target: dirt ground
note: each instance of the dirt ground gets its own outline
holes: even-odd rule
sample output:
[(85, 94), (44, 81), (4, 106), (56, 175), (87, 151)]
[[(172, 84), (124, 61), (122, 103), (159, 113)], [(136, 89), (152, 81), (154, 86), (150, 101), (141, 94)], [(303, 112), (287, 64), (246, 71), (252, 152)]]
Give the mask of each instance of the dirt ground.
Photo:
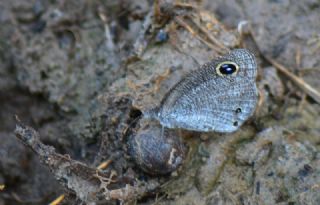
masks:
[[(203, 205), (220, 204), (320, 204), (320, 7), (319, 0), (290, 1), (286, 0), (262, 0), (258, 1), (242, 0), (214, 1), (130, 0), (110, 1), (66, 0), (55, 1), (41, 0), (2, 0), (0, 7), (0, 205), (19, 204), (48, 204), (61, 196), (65, 198), (58, 204), (191, 204)], [(169, 89), (188, 73), (214, 58), (236, 48), (247, 48), (255, 54), (258, 64), (258, 74), (259, 102), (254, 116), (237, 131), (230, 134), (200, 133), (183, 130), (162, 128), (159, 123), (142, 118), (142, 113), (158, 105)], [(167, 164), (171, 149), (176, 149), (176, 162)]]

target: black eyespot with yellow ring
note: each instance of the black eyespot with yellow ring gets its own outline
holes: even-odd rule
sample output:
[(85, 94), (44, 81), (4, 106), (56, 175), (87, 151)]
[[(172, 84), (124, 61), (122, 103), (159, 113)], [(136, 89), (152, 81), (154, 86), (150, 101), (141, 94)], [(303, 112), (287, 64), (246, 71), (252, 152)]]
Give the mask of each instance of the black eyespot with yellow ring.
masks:
[(235, 76), (239, 70), (239, 66), (235, 63), (230, 61), (226, 61), (219, 63), (216, 67), (216, 71), (218, 75), (223, 76), (225, 76), (230, 75)]

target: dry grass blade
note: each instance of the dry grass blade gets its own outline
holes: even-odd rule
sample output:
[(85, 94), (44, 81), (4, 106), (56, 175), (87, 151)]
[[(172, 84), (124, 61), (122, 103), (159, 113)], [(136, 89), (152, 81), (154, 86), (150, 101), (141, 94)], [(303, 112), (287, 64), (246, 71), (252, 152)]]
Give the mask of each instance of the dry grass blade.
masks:
[(222, 50), (223, 51), (221, 52), (219, 49), (220, 53), (224, 53), (226, 52), (222, 52), (224, 51), (230, 51), (230, 49), (228, 48), (221, 42), (212, 35), (208, 31), (192, 18), (189, 16), (188, 16), (191, 22), (196, 25), (199, 30), (206, 36), (209, 41), (211, 41), (214, 45), (215, 46), (216, 46)]
[(65, 197), (65, 195), (61, 194), (63, 195), (61, 195), (58, 197), (53, 201), (48, 205), (58, 205), (62, 202)]
[(301, 78), (295, 75), (289, 71), (286, 67), (282, 65), (270, 58), (266, 56), (264, 56), (274, 67), (289, 78), (301, 89), (318, 103), (320, 104), (320, 92), (318, 91), (313, 87), (307, 83)]
[(277, 62), (271, 58), (263, 54), (263, 52), (261, 52), (258, 41), (256, 40), (254, 32), (252, 30), (249, 32), (252, 38), (260, 52), (266, 60), (272, 64), (275, 68), (283, 74), (285, 75), (292, 81), (309, 96), (313, 99), (318, 103), (320, 104), (320, 92), (318, 91), (313, 87), (307, 83), (301, 78), (289, 71), (289, 69)]
[(216, 51), (217, 53), (222, 54), (223, 54), (220, 49), (215, 46), (211, 43), (201, 37), (189, 24), (180, 17), (175, 17), (175, 22), (179, 25), (181, 26), (189, 32), (191, 33), (191, 35), (195, 37), (210, 48), (211, 49)]

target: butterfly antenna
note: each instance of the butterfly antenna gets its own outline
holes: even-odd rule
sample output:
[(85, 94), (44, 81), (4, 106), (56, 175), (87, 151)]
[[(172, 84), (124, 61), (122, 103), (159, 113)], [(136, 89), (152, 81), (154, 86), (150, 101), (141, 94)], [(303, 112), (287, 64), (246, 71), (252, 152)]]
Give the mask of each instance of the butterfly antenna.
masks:
[(130, 121), (130, 123), (124, 131), (123, 134), (126, 135), (129, 129), (139, 120), (144, 116), (142, 115), (137, 116), (131, 123)]
[(165, 126), (161, 125), (162, 126), (161, 131), (161, 139), (163, 137), (164, 133), (164, 127)]

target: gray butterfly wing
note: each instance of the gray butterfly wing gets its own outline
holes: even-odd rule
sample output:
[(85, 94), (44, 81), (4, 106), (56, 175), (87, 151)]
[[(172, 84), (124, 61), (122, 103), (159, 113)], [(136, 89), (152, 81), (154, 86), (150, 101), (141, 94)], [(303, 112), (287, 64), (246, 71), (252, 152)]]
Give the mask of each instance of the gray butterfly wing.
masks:
[[(237, 49), (225, 56), (207, 63), (197, 70), (192, 72), (184, 78), (166, 95), (158, 108), (157, 118), (164, 127), (181, 128), (190, 130), (201, 131), (232, 132), (238, 129), (254, 112), (258, 97), (256, 85), (255, 81), (257, 73), (257, 67), (253, 55), (244, 49)], [(220, 62), (228, 61), (235, 62), (239, 67), (239, 72), (235, 75), (220, 76), (216, 71), (216, 67)]]

